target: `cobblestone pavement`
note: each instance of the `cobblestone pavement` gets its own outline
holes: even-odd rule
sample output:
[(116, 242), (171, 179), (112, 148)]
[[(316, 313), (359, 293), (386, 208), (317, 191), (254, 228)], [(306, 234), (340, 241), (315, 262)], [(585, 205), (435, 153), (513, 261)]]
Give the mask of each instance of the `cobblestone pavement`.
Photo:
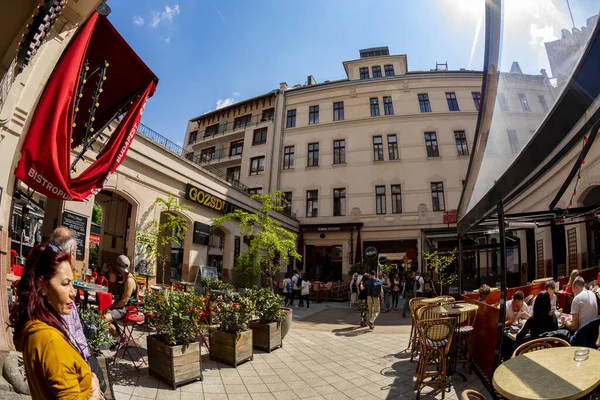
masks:
[[(111, 368), (111, 379), (116, 399), (205, 399), (209, 400), (260, 399), (412, 399), (416, 397), (413, 388), (416, 364), (409, 362), (409, 355), (402, 350), (407, 348), (411, 321), (401, 318), (399, 311), (380, 315), (375, 330), (357, 329), (358, 313), (343, 304), (314, 304), (310, 311), (294, 308), (294, 325), (284, 340), (284, 347), (267, 354), (255, 350), (254, 359), (235, 368), (209, 360), (208, 353), (202, 356), (203, 381), (186, 385), (174, 391), (167, 385), (148, 375), (147, 366), (137, 372), (128, 361), (121, 361)], [(459, 399), (463, 389), (470, 388), (483, 392), (487, 399), (493, 398), (484, 388), (478, 377), (473, 373), (465, 384), (458, 378), (444, 398), (451, 400)], [(424, 389), (422, 399), (441, 399), (441, 392)], [(145, 334), (136, 331), (144, 356), (145, 352)], [(319, 323), (322, 318), (329, 318), (330, 323)]]

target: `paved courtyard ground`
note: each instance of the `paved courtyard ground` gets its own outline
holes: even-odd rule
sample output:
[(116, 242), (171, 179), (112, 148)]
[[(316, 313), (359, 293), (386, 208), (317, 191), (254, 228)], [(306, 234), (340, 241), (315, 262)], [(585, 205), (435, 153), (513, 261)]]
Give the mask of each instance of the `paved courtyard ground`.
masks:
[[(409, 362), (409, 355), (404, 351), (407, 347), (410, 330), (410, 318), (402, 319), (399, 311), (380, 315), (374, 331), (357, 327), (359, 315), (345, 304), (323, 303), (312, 305), (310, 311), (300, 308), (294, 308), (294, 322), (292, 328), (284, 340), (283, 348), (267, 353), (255, 351), (254, 359), (235, 368), (209, 360), (209, 354), (204, 354), (202, 359), (203, 381), (190, 384), (173, 391), (165, 384), (148, 375), (147, 366), (137, 372), (128, 361), (121, 361), (110, 370), (115, 399), (182, 399), (232, 400), (253, 399), (415, 399), (413, 388), (416, 363)], [(492, 398), (474, 372), (465, 384), (458, 378), (444, 398), (451, 400), (459, 399), (463, 389), (472, 388), (482, 392), (488, 399)], [(422, 399), (441, 399), (441, 393), (425, 389)], [(145, 333), (139, 331), (140, 345), (145, 348)]]

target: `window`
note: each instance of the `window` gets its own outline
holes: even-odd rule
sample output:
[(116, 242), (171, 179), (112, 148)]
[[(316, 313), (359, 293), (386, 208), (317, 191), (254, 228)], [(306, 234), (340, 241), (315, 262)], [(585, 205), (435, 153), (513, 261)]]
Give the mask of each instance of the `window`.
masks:
[(198, 132), (197, 130), (190, 132), (188, 143), (188, 144), (192, 144), (192, 143), (196, 142), (197, 138)]
[(378, 98), (370, 98), (370, 104), (371, 116), (379, 116), (380, 114), (380, 112)]
[(266, 144), (267, 140), (267, 128), (265, 127), (266, 128), (262, 128), (254, 130), (253, 135), (253, 146), (256, 145)]
[(386, 205), (385, 190), (385, 186), (376, 186), (376, 213), (379, 214), (386, 214)]
[(475, 106), (476, 110), (479, 111), (481, 106), (481, 93), (479, 92), (472, 92), (472, 96)]
[(211, 147), (202, 150), (200, 156), (200, 161), (203, 162), (209, 162), (213, 160), (214, 155), (215, 151), (215, 147)]
[(423, 113), (426, 112), (431, 112), (430, 102), (429, 101), (428, 94), (418, 94), (418, 98), (420, 107), (420, 111)]
[(382, 77), (382, 75), (381, 66), (373, 66), (372, 68), (372, 72), (373, 78), (378, 78)]
[(391, 191), (392, 209), (392, 213), (396, 214), (401, 213), (402, 213), (402, 204), (401, 189), (401, 185), (391, 185)]
[(508, 103), (507, 103), (505, 95), (502, 93), (498, 93), (497, 96), (498, 103), (500, 107), (501, 111), (509, 111)]
[(250, 163), (251, 163), (250, 168), (250, 176), (256, 175), (260, 175), (264, 174), (264, 166), (265, 158), (266, 157), (263, 156), (259, 157), (251, 158)]
[(368, 67), (363, 67), (359, 69), (360, 75), (360, 79), (369, 79), (369, 71)]
[(274, 119), (274, 115), (275, 111), (274, 108), (269, 109), (263, 110), (261, 121), (265, 121), (272, 120)]
[(294, 167), (295, 146), (286, 146), (284, 149), (284, 157), (283, 168), (284, 170), (289, 169), (293, 169)]
[(345, 140), (334, 140), (333, 143), (334, 151), (334, 155), (333, 164), (344, 164), (346, 163), (345, 156)]
[(439, 157), (439, 150), (437, 140), (437, 136), (435, 132), (426, 132), (425, 135), (426, 146), (427, 152), (427, 157)]
[(528, 104), (527, 100), (524, 94), (523, 93), (519, 93), (518, 95), (522, 108), (523, 112), (529, 112), (531, 111)]
[(293, 110), (289, 110), (287, 113), (287, 117), (286, 128), (296, 127), (296, 111), (295, 109)]
[(309, 109), (309, 124), (318, 124), (319, 122), (319, 107), (318, 105), (316, 106), (310, 106)]
[(548, 111), (548, 107), (545, 99), (543, 95), (538, 95), (538, 100), (540, 104), (540, 107), (543, 113), (547, 113)]
[(283, 205), (283, 212), (288, 215), (291, 215), (292, 211), (292, 192), (284, 192), (284, 198), (286, 201)]
[(262, 192), (262, 188), (258, 187), (256, 188), (250, 188), (249, 187), (248, 192), (250, 195), (257, 194), (261, 194)]
[(459, 111), (459, 108), (457, 100), (455, 93), (451, 92), (452, 93), (446, 93), (446, 97), (448, 105), (449, 111)]
[(373, 145), (374, 161), (382, 161), (384, 160), (383, 149), (382, 137), (380, 136), (374, 136), (373, 139)]
[(386, 65), (384, 66), (385, 76), (394, 76), (394, 70), (393, 65)]
[(511, 151), (515, 154), (519, 152), (519, 143), (516, 132), (515, 130), (508, 130), (507, 132)]
[(232, 142), (230, 147), (229, 156), (230, 157), (235, 156), (242, 155), (243, 150), (243, 146), (244, 142), (242, 141), (238, 141), (236, 142)]
[(433, 211), (444, 211), (445, 209), (444, 197), (443, 182), (432, 182), (431, 185), (432, 197), (432, 201)]
[(315, 167), (319, 165), (319, 143), (312, 143), (308, 144), (308, 162), (307, 166), (310, 167)]
[(468, 146), (465, 133), (464, 131), (455, 131), (454, 133), (456, 144), (457, 150), (457, 154), (460, 156), (464, 156), (469, 155), (468, 148)]
[(389, 160), (398, 160), (399, 158), (397, 139), (397, 135), (389, 135), (387, 136), (388, 146)]
[(232, 182), (239, 182), (240, 178), (241, 171), (241, 167), (237, 166), (238, 167), (231, 167), (227, 169), (227, 181)]
[(214, 124), (216, 125), (209, 126), (205, 129), (204, 136), (204, 137), (213, 136), (218, 133), (220, 124)]
[(344, 103), (342, 102), (335, 102), (337, 103), (333, 103), (333, 110), (334, 108), (333, 115), (333, 120), (336, 121), (344, 120)]
[(312, 190), (307, 192), (306, 217), (317, 217), (318, 215), (318, 191), (316, 190)]
[(238, 128), (245, 127), (251, 123), (251, 114), (247, 114), (249, 115), (242, 116), (234, 119), (234, 129)]
[(384, 114), (387, 115), (394, 115), (392, 99), (391, 97), (383, 97), (384, 109)]
[(334, 189), (333, 193), (334, 195), (334, 216), (345, 216), (346, 214), (346, 191), (343, 187), (339, 189)]

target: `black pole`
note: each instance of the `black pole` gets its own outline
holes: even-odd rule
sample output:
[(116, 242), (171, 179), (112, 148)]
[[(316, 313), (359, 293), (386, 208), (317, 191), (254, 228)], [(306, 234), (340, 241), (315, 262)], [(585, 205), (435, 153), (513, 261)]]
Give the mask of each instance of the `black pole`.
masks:
[(463, 268), (463, 249), (461, 237), (459, 235), (458, 240), (458, 251), (459, 255), (458, 272), (459, 277), (458, 288), (458, 299), (460, 300), (462, 294), (462, 290)]
[(506, 300), (506, 291), (507, 289), (506, 284), (507, 270), (506, 265), (507, 261), (506, 256), (506, 238), (504, 214), (502, 201), (499, 201), (497, 207), (499, 228), (500, 250), (500, 271), (501, 287), (500, 310), (498, 324), (497, 343), (494, 361), (495, 367), (499, 366), (501, 362), (504, 334), (504, 329), (506, 310), (505, 306)]
[(518, 255), (519, 275), (519, 279), (520, 285), (524, 285), (525, 284), (527, 280), (523, 281), (522, 261), (522, 254), (521, 249), (522, 239), (519, 235), (518, 237), (519, 238), (518, 247)]
[(477, 273), (477, 287), (480, 288), (481, 286), (481, 264), (480, 259), (481, 255), (480, 253), (479, 242), (477, 245), (477, 261), (476, 259), (477, 270), (476, 275)]

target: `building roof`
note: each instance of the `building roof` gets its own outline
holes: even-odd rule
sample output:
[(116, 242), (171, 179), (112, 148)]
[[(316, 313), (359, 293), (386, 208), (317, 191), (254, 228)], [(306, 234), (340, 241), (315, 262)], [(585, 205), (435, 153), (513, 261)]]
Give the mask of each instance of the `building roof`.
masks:
[(263, 94), (234, 103), (228, 106), (207, 112), (196, 117), (190, 119), (190, 122), (193, 122), (202, 118), (213, 115), (244, 104), (250, 102), (269, 96), (276, 95), (279, 90), (278, 89), (274, 89), (269, 92), (264, 94)]

